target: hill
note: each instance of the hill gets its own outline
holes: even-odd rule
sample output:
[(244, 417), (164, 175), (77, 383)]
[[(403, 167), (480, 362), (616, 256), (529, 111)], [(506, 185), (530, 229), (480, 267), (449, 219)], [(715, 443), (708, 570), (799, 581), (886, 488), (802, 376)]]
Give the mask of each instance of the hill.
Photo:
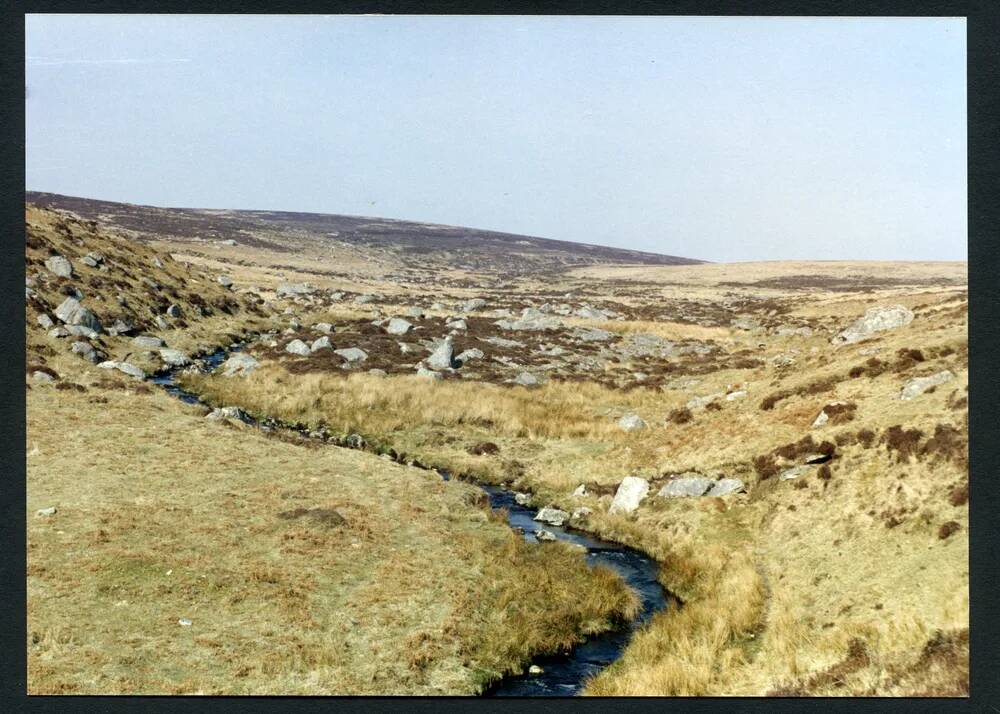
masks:
[(26, 192), (26, 201), (41, 207), (69, 211), (84, 219), (95, 220), (139, 239), (156, 240), (171, 238), (186, 241), (232, 241), (250, 247), (292, 252), (308, 248), (312, 241), (364, 250), (385, 258), (420, 261), (425, 264), (440, 264), (488, 273), (521, 274), (578, 266), (609, 264), (680, 265), (696, 264), (703, 261), (666, 255), (462, 227), (371, 217), (278, 211), (165, 208), (81, 198), (48, 193)]

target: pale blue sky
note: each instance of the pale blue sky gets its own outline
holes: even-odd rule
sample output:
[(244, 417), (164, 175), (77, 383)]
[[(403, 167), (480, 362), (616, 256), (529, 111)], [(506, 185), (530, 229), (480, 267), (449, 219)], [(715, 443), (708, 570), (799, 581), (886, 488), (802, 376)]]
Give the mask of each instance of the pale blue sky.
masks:
[(28, 189), (161, 206), (290, 210), (369, 215), (447, 223), (722, 261), (777, 259), (966, 259), (966, 146), (965, 23), (962, 19), (230, 16), (33, 16), (26, 19), (26, 181)]

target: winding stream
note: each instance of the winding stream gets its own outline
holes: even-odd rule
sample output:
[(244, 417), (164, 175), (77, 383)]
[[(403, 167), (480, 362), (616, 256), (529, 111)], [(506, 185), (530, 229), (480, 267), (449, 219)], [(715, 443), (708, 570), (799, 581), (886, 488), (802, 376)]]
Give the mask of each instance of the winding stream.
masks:
[[(534, 530), (545, 529), (558, 539), (584, 547), (588, 564), (606, 566), (616, 571), (641, 598), (641, 609), (636, 618), (616, 629), (591, 637), (568, 652), (538, 657), (532, 662), (542, 668), (541, 674), (526, 674), (504, 677), (484, 692), (484, 696), (572, 696), (580, 692), (586, 680), (618, 659), (636, 629), (640, 627), (655, 613), (667, 607), (671, 601), (657, 579), (659, 567), (655, 561), (639, 551), (614, 543), (600, 540), (578, 530), (544, 524), (534, 520), (535, 509), (516, 504), (513, 492), (500, 487), (476, 482), (487, 494), (493, 509), (507, 509), (509, 526), (524, 533), (525, 540), (536, 544)], [(194, 405), (202, 401), (196, 395), (181, 388), (175, 379), (180, 367), (152, 376), (149, 381), (164, 387), (169, 394)], [(203, 369), (212, 370), (226, 359), (230, 351), (238, 351), (239, 345), (230, 350), (222, 349), (200, 359)], [(447, 479), (447, 473), (437, 472)]]

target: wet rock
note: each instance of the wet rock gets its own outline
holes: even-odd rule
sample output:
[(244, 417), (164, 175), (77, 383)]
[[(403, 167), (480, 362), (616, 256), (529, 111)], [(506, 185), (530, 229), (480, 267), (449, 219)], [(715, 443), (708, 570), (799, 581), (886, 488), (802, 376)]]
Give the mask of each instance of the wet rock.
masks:
[(706, 495), (709, 497), (719, 497), (740, 492), (745, 490), (745, 485), (740, 479), (730, 478), (723, 478), (716, 481)]
[(58, 319), (67, 325), (78, 325), (86, 327), (98, 333), (102, 332), (102, 327), (100, 322), (96, 316), (87, 309), (83, 307), (77, 299), (72, 297), (67, 297), (56, 309), (55, 314)]
[(338, 349), (334, 351), (349, 363), (361, 362), (366, 360), (368, 356), (367, 352), (359, 348), (353, 347), (350, 348)]
[(223, 377), (244, 376), (249, 374), (258, 368), (260, 364), (255, 358), (250, 355), (243, 353), (237, 353), (230, 356), (220, 367), (221, 373)]
[(634, 413), (630, 413), (621, 417), (617, 423), (620, 429), (626, 432), (631, 432), (641, 430), (647, 428), (646, 422), (638, 415)]
[(243, 410), (236, 406), (224, 406), (212, 410), (205, 418), (213, 421), (234, 420), (248, 424), (252, 423), (252, 418)]
[(617, 490), (609, 510), (610, 514), (623, 513), (631, 513), (635, 511), (641, 502), (647, 495), (649, 491), (649, 482), (645, 479), (639, 477), (629, 476), (623, 479)]
[(190, 364), (190, 359), (186, 353), (177, 349), (170, 349), (164, 348), (159, 351), (160, 357), (165, 364), (172, 367), (182, 367)]
[(100, 359), (96, 349), (89, 342), (78, 341), (71, 344), (71, 351), (86, 360), (94, 364), (96, 364)]
[(878, 332), (901, 327), (909, 324), (914, 318), (914, 313), (901, 304), (869, 308), (864, 315), (830, 341), (835, 345), (850, 344), (855, 343), (868, 338)]
[(322, 336), (311, 343), (309, 352), (314, 353), (321, 350), (328, 349), (332, 349), (332, 344), (328, 336)]
[(450, 335), (440, 343), (427, 360), (427, 366), (432, 369), (439, 370), (448, 369), (453, 366), (453, 341)]
[(302, 356), (308, 356), (311, 352), (309, 345), (306, 345), (301, 339), (295, 339), (288, 343), (285, 348), (286, 352)]
[(116, 369), (121, 372), (136, 379), (143, 380), (146, 376), (144, 372), (138, 367), (130, 363), (120, 361), (112, 360), (99, 363), (98, 367), (105, 369)]
[(699, 497), (705, 495), (713, 485), (714, 481), (700, 476), (688, 476), (675, 478), (666, 483), (660, 490), (657, 495), (659, 497)]
[(154, 336), (144, 335), (140, 335), (133, 338), (132, 341), (133, 345), (141, 348), (150, 349), (154, 349), (163, 347), (165, 343), (162, 339)]
[(955, 375), (948, 369), (930, 376), (914, 378), (908, 381), (901, 390), (900, 399), (906, 401), (910, 400), (922, 394), (933, 387), (943, 384), (954, 379)]
[(543, 522), (557, 527), (562, 526), (569, 517), (569, 513), (559, 509), (551, 507), (544, 507), (537, 512), (533, 519), (537, 521)]
[(393, 335), (405, 335), (413, 326), (410, 322), (402, 318), (394, 317), (389, 320), (389, 321), (385, 329), (388, 334)]
[(70, 278), (73, 273), (73, 267), (69, 260), (60, 255), (53, 255), (45, 261), (45, 265), (48, 270), (59, 277)]

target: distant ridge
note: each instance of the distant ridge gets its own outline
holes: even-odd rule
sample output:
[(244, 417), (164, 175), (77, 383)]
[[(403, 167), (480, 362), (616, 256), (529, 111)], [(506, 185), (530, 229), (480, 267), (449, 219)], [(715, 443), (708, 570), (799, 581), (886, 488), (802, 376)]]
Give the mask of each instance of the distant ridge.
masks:
[(176, 208), (163, 208), (29, 191), (25, 201), (41, 207), (69, 211), (81, 217), (123, 230), (140, 239), (158, 238), (231, 240), (252, 246), (294, 250), (296, 238), (333, 239), (359, 247), (393, 252), (404, 258), (425, 258), (474, 269), (492, 271), (534, 272), (584, 265), (607, 264), (688, 265), (706, 261), (667, 255), (462, 227), (374, 217), (279, 211)]

